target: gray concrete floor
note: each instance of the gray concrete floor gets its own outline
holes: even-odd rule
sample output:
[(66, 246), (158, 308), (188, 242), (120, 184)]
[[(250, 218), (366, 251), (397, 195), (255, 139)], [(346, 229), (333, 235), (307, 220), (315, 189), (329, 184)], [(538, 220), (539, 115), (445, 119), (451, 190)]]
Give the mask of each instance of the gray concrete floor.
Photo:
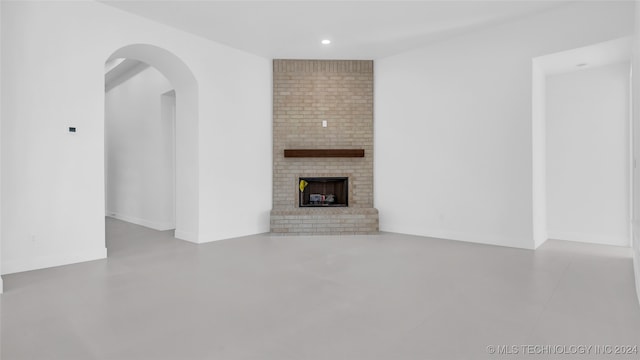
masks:
[[(640, 359), (640, 355), (601, 355), (523, 356), (523, 351), (540, 352), (543, 348), (524, 349), (522, 345), (640, 345), (640, 310), (634, 288), (630, 249), (549, 240), (537, 252), (396, 234), (334, 237), (279, 237), (266, 234), (199, 245), (173, 239), (170, 232), (159, 232), (108, 218), (107, 225), (109, 259), (4, 276), (5, 292), (1, 297), (1, 359), (275, 359), (279, 360), (326, 359), (566, 359)], [(488, 346), (514, 345), (518, 355), (491, 355)], [(553, 347), (559, 352), (572, 352), (574, 348)]]

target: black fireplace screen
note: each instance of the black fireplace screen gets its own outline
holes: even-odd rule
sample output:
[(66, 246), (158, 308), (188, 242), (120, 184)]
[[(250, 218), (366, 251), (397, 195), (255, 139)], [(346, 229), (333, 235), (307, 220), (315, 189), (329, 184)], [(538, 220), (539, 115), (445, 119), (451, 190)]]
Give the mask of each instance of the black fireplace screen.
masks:
[(348, 177), (309, 177), (309, 178), (299, 178), (299, 207), (348, 207)]

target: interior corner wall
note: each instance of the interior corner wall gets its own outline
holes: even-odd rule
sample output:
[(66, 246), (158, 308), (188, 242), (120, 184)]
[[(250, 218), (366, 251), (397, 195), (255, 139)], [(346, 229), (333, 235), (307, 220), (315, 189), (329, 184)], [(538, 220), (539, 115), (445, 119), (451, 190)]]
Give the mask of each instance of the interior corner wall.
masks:
[(637, 164), (640, 159), (640, 7), (636, 2), (635, 11), (635, 27), (633, 37), (631, 98), (632, 108), (632, 127), (633, 157), (632, 190), (633, 200), (632, 211), (633, 215), (632, 220), (632, 242), (636, 287), (636, 292), (640, 303), (640, 169)]
[[(270, 60), (228, 47), (125, 12), (98, 2), (3, 2), (2, 77), (3, 128), (2, 137), (2, 274), (96, 259), (105, 257), (104, 139), (104, 62), (117, 50), (132, 44), (151, 44), (171, 52), (188, 65), (198, 82), (199, 189), (198, 242), (269, 231), (269, 212), (271, 208), (271, 105)], [(69, 126), (77, 127), (77, 133), (68, 133)]]
[(547, 198), (546, 175), (546, 75), (535, 59), (532, 62), (532, 173), (532, 216), (534, 248), (538, 248), (548, 239), (547, 228)]
[[(2, 200), (2, 129), (2, 89), (2, 45), (4, 41), (2, 39), (2, 23), (2, 9), (4, 3), (0, 2), (0, 208), (1, 208)], [(0, 269), (2, 268), (2, 218), (0, 215)], [(3, 283), (1, 275), (0, 278), (0, 295), (3, 291)], [(0, 214), (2, 213), (1, 209), (0, 210)]]
[[(174, 181), (175, 177), (174, 151), (175, 127), (173, 116), (165, 118), (162, 106), (163, 94), (174, 88), (169, 80), (153, 67), (149, 67), (106, 92), (105, 96), (106, 206), (106, 215), (126, 221), (158, 230), (175, 229)], [(173, 112), (174, 108), (165, 110)]]
[(200, 103), (212, 110), (211, 116), (201, 117), (199, 128), (200, 138), (200, 228), (199, 243), (269, 232), (272, 201), (272, 71), (271, 60), (238, 52), (223, 57), (219, 56), (204, 60), (204, 67), (215, 67), (215, 77), (207, 85), (208, 91), (200, 93)]
[(626, 36), (633, 32), (633, 2), (577, 2), (515, 21), (480, 30), (376, 61), (375, 104), (375, 207), (380, 211), (380, 230), (531, 249), (536, 246), (533, 238), (532, 133), (532, 59), (539, 56)]
[(548, 233), (549, 238), (629, 247), (630, 243), (630, 229), (629, 110), (629, 63), (625, 62), (548, 76), (546, 80), (546, 161)]

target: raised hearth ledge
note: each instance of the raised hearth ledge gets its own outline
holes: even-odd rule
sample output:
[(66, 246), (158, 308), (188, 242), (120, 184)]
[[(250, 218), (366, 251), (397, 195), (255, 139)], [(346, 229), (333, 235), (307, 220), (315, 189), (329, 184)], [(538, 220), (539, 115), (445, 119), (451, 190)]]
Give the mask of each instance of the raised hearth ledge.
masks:
[(321, 158), (340, 157), (344, 158), (355, 157), (364, 157), (365, 153), (365, 149), (284, 149), (284, 158)]
[(378, 210), (374, 208), (295, 208), (297, 209), (277, 210), (271, 210), (271, 233), (279, 235), (362, 235), (377, 234), (379, 230)]

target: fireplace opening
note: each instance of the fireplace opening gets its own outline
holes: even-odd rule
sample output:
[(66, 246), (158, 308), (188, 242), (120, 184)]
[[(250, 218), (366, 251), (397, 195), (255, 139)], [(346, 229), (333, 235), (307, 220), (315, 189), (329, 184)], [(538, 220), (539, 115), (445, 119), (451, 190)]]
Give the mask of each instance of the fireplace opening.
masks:
[(308, 177), (306, 178), (299, 178), (299, 207), (348, 207), (348, 177)]

